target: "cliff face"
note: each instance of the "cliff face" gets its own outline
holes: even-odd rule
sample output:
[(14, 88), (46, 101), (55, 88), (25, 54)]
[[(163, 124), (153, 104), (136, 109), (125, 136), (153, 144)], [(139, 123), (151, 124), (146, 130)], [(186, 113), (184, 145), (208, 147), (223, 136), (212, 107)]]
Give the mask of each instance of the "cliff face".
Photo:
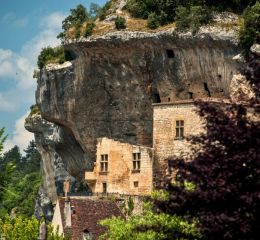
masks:
[[(116, 32), (100, 37), (78, 42), (67, 43), (65, 49), (76, 59), (61, 66), (49, 66), (41, 71), (36, 94), (37, 105), (41, 108), (42, 117), (48, 121), (58, 125), (59, 140), (55, 142), (55, 152), (61, 157), (67, 171), (72, 175), (78, 178), (82, 178), (84, 171), (92, 169), (95, 158), (96, 138), (107, 137), (126, 142), (148, 146), (152, 146), (152, 103), (163, 101), (204, 97), (214, 97), (225, 98), (229, 97), (231, 77), (238, 72), (238, 63), (233, 59), (239, 52), (233, 36), (209, 33), (202, 33), (195, 36), (188, 34), (176, 35), (169, 31), (162, 33), (148, 33)], [(48, 159), (48, 153), (42, 148), (41, 152), (44, 158)]]
[(25, 127), (29, 132), (34, 132), (36, 145), (38, 150), (41, 155), (42, 160), (41, 165), (42, 182), (43, 188), (39, 191), (46, 193), (51, 202), (55, 202), (57, 195), (63, 194), (63, 183), (66, 178), (71, 176), (65, 169), (63, 162), (61, 158), (58, 154), (55, 149), (56, 142), (60, 140), (59, 131), (59, 127), (41, 118), (40, 114), (35, 114), (30, 116), (26, 120)]

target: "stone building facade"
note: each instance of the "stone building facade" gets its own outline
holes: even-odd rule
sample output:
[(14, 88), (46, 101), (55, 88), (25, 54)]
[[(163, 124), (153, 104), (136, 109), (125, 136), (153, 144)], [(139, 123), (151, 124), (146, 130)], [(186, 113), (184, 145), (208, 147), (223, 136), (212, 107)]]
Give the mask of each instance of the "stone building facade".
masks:
[(151, 192), (153, 184), (153, 170), (152, 149), (148, 147), (139, 146), (121, 142), (106, 138), (100, 138), (97, 143), (96, 162), (93, 172), (85, 172), (85, 179), (93, 193), (116, 193), (128, 195), (149, 195)]
[(168, 163), (166, 159), (173, 156), (178, 156), (189, 153), (190, 145), (185, 138), (190, 135), (197, 135), (203, 132), (203, 121), (196, 112), (196, 107), (193, 100), (186, 100), (182, 101), (179, 101), (167, 103), (159, 103), (153, 105), (154, 112), (153, 113), (153, 130), (154, 170), (154, 180), (157, 181), (161, 179), (167, 172), (167, 167)]

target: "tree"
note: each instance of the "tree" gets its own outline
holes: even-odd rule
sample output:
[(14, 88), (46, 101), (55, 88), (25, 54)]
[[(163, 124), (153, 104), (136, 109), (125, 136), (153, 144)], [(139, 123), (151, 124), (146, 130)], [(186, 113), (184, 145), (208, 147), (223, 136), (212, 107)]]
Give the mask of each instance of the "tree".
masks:
[(152, 210), (152, 206), (149, 202), (144, 205), (144, 210), (142, 214), (137, 216), (132, 216), (127, 220), (123, 219), (119, 217), (115, 217), (101, 221), (101, 225), (107, 227), (108, 231), (101, 237), (101, 239), (112, 240), (136, 240), (134, 239), (143, 240), (158, 240), (169, 239), (173, 240), (182, 239), (184, 240), (189, 239), (200, 239), (201, 235), (195, 226), (195, 222), (190, 223), (181, 217), (164, 213), (157, 213)]
[(80, 36), (80, 29), (83, 23), (87, 21), (91, 18), (91, 15), (87, 10), (82, 4), (78, 4), (75, 9), (71, 9), (70, 11), (70, 15), (65, 18), (62, 22), (62, 26), (63, 32), (62, 32), (56, 37), (59, 38), (63, 41), (66, 39), (66, 35), (68, 31), (72, 28), (75, 28), (76, 32), (76, 38), (79, 38)]
[(0, 163), (0, 173), (3, 168), (0, 178), (2, 176), (0, 192), (1, 192), (0, 211), (0, 218), (4, 216), (13, 212), (17, 214), (26, 216), (30, 217), (34, 214), (34, 210), (35, 198), (37, 194), (41, 181), (40, 170), (40, 155), (36, 148), (34, 140), (29, 145), (25, 151), (27, 153), (23, 158), (20, 153), (19, 147), (16, 146), (7, 152), (3, 154)]
[[(206, 133), (196, 136), (190, 138), (191, 143), (197, 146), (200, 145), (202, 151), (198, 151), (195, 146), (190, 157), (169, 160), (169, 168), (177, 170), (176, 178), (167, 181), (165, 188), (170, 195), (169, 199), (165, 201), (155, 201), (155, 203), (160, 210), (168, 214), (181, 216), (187, 219), (196, 217), (199, 221), (198, 227), (200, 228), (205, 239), (215, 240), (220, 239), (245, 239), (249, 240), (258, 239), (260, 232), (259, 228), (260, 216), (260, 143), (259, 102), (253, 103), (249, 106), (244, 106), (240, 104), (232, 104), (224, 106), (220, 104), (201, 103), (197, 103), (199, 108), (198, 114), (206, 120)], [(187, 183), (195, 186), (191, 189), (186, 187)]]
[(3, 149), (3, 145), (7, 137), (8, 136), (4, 136), (5, 127), (4, 129), (4, 127), (0, 129), (0, 155), (2, 153)]
[[(6, 216), (4, 219), (0, 219), (0, 235), (1, 239), (10, 240), (34, 240), (39, 239), (39, 229), (41, 222), (39, 221), (34, 217), (29, 218), (20, 216), (12, 218), (10, 216)], [(64, 236), (59, 235), (59, 234), (56, 228), (55, 230), (50, 224), (48, 227), (47, 240), (62, 240), (69, 239), (62, 237)]]
[(244, 19), (244, 21), (242, 26), (240, 30), (240, 44), (244, 49), (249, 50), (250, 47), (255, 43), (260, 42), (260, 16), (259, 18), (260, 12), (260, 3), (258, 0), (255, 5), (246, 9), (243, 15)]

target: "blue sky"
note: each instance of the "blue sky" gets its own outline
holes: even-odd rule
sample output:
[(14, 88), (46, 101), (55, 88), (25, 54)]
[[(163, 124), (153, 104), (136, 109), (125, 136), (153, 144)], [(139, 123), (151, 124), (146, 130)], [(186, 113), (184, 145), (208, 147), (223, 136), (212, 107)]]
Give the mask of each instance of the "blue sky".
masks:
[(25, 117), (28, 113), (29, 107), (35, 103), (36, 79), (32, 79), (33, 71), (36, 67), (37, 57), (42, 47), (47, 46), (55, 46), (59, 44), (59, 40), (56, 37), (61, 30), (61, 21), (69, 14), (69, 10), (81, 3), (88, 8), (92, 1), (102, 6), (107, 0), (87, 0), (83, 1), (75, 0), (6, 0), (0, 0), (0, 27), (1, 31), (0, 44), (0, 127), (4, 126), (8, 135), (8, 139), (5, 145), (5, 150), (9, 149), (16, 144), (22, 149), (26, 147), (33, 136), (24, 129), (23, 125)]

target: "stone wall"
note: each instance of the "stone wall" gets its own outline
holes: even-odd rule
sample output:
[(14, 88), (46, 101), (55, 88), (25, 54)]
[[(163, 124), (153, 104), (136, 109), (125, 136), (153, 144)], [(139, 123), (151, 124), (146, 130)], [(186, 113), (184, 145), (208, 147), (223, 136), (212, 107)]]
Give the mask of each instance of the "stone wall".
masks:
[[(96, 164), (93, 172), (86, 172), (85, 178), (94, 193), (103, 193), (103, 183), (107, 183), (107, 193), (113, 193), (137, 195), (147, 195), (151, 193), (152, 187), (152, 164), (153, 166), (152, 157), (152, 149), (148, 147), (144, 147), (121, 142), (106, 138), (98, 139), (97, 147)], [(141, 153), (141, 166), (140, 171), (133, 171), (133, 153)], [(108, 156), (108, 172), (101, 172), (101, 168), (100, 163), (101, 159), (101, 155), (105, 154), (109, 155)], [(138, 186), (134, 186), (134, 182), (138, 183)]]
[[(174, 156), (180, 156), (189, 153), (190, 145), (185, 138), (190, 135), (197, 135), (203, 132), (203, 122), (196, 112), (196, 107), (193, 101), (179, 101), (177, 102), (161, 104), (153, 104), (154, 111), (153, 136), (154, 160), (154, 180), (157, 181), (161, 179), (167, 172), (167, 158)], [(176, 121), (183, 120), (184, 122), (184, 139), (176, 139)]]

